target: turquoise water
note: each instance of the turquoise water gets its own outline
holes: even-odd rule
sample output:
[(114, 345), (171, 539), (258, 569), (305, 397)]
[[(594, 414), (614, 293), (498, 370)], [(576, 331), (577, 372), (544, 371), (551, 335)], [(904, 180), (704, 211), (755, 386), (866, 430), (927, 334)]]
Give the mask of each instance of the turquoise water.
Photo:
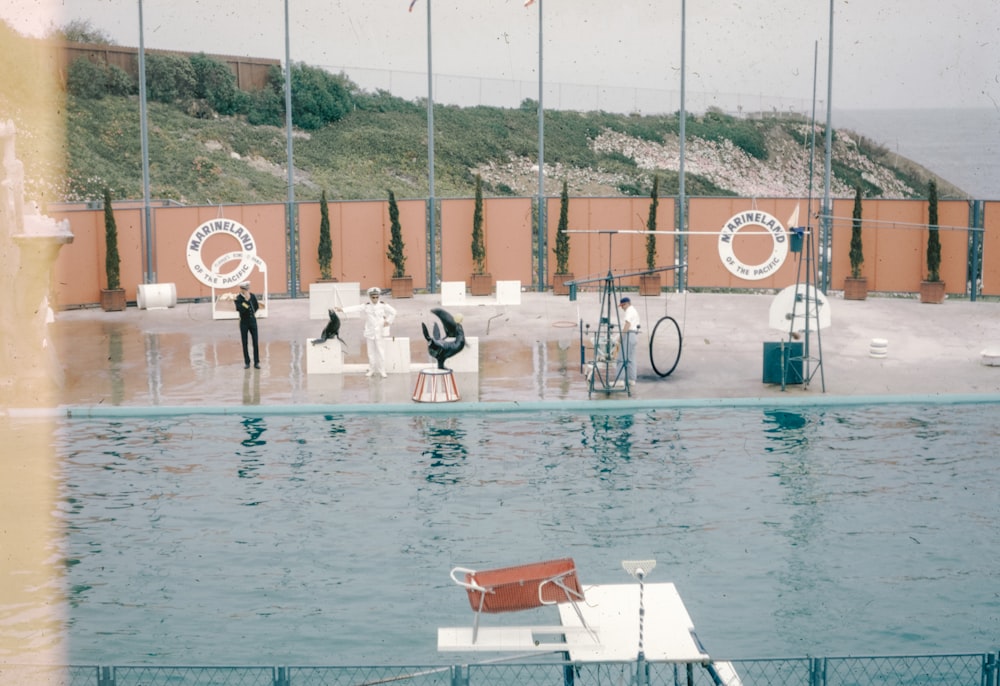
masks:
[[(136, 664), (427, 664), (451, 660), (436, 652), (436, 628), (472, 623), (467, 598), (447, 577), (452, 565), (486, 568), (562, 556), (574, 556), (583, 583), (629, 583), (620, 560), (654, 557), (659, 562), (648, 581), (674, 581), (709, 652), (719, 658), (994, 651), (1000, 637), (1000, 472), (997, 468), (997, 405), (920, 407), (902, 405), (804, 410), (688, 409), (617, 415), (568, 413), (433, 415), (194, 416), (67, 421), (57, 436), (69, 612), (68, 631), (71, 663)], [(485, 623), (556, 621), (549, 612), (485, 617)]]

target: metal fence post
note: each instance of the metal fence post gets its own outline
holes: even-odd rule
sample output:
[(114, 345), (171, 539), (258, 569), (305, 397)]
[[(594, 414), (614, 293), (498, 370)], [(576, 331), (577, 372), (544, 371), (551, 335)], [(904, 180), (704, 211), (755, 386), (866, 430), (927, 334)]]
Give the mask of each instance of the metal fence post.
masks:
[(992, 653), (988, 653), (984, 655), (982, 670), (982, 682), (983, 686), (997, 686), (998, 674), (998, 666), (997, 655)]
[(99, 666), (96, 668), (97, 674), (97, 686), (115, 686), (115, 675), (112, 667), (105, 667)]
[(463, 676), (463, 670), (461, 665), (456, 665), (451, 668), (451, 686), (469, 686), (468, 671)]
[(810, 686), (825, 686), (826, 682), (826, 658), (810, 658), (809, 679)]
[(272, 673), (272, 680), (273, 686), (290, 686), (290, 676), (287, 667), (274, 667)]

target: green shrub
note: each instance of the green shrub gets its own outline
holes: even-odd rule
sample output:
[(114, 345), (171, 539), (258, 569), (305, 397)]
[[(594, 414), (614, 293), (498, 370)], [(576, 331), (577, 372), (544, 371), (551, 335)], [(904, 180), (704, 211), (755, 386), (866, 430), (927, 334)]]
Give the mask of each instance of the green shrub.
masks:
[(189, 59), (176, 55), (147, 54), (145, 58), (147, 94), (150, 99), (158, 102), (171, 103), (178, 100), (197, 97), (196, 91), (197, 81), (194, 69)]
[(116, 65), (109, 65), (107, 71), (107, 91), (109, 95), (120, 96), (128, 96), (138, 94), (138, 87), (135, 79), (124, 70)]
[(294, 125), (304, 129), (314, 130), (339, 120), (349, 112), (352, 107), (352, 101), (346, 77), (333, 75), (326, 71), (303, 64), (292, 65), (291, 75), (292, 83), (292, 120)]
[(195, 89), (195, 97), (204, 98), (217, 113), (224, 115), (232, 115), (239, 111), (240, 98), (236, 78), (229, 66), (220, 61), (208, 57), (203, 53), (189, 57), (196, 80)]
[(82, 57), (73, 61), (68, 68), (67, 79), (67, 91), (74, 96), (90, 99), (101, 99), (107, 94), (107, 73), (103, 65), (92, 62), (86, 58)]

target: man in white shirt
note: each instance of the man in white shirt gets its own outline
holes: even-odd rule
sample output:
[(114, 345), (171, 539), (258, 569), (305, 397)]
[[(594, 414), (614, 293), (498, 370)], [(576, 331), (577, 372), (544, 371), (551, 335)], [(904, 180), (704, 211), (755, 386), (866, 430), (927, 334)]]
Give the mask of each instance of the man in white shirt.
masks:
[(639, 314), (628, 296), (620, 298), (620, 306), (623, 311), (623, 322), (621, 330), (622, 343), (616, 379), (620, 377), (623, 367), (626, 371), (629, 385), (634, 385), (637, 380), (637, 371), (636, 362), (638, 335), (640, 320)]
[(388, 377), (385, 368), (385, 339), (389, 334), (389, 328), (395, 319), (396, 313), (394, 308), (380, 300), (381, 290), (377, 287), (370, 287), (367, 292), (369, 298), (368, 302), (358, 305), (334, 309), (340, 312), (363, 312), (365, 320), (364, 334), (367, 344), (367, 351), (369, 366), (366, 376), (372, 376), (376, 374), (383, 378)]

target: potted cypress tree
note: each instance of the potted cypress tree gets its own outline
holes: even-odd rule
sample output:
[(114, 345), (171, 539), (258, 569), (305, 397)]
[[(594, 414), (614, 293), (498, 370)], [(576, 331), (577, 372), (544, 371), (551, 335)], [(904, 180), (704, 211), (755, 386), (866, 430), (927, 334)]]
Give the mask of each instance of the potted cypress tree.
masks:
[(106, 288), (101, 290), (101, 306), (104, 311), (123, 311), (126, 307), (126, 300), (125, 291), (120, 284), (120, 257), (118, 248), (117, 231), (116, 223), (113, 211), (110, 190), (106, 187), (104, 191), (105, 247), (105, 256)]
[[(661, 278), (659, 273), (640, 275), (639, 291), (641, 296), (658, 296), (661, 291)], [(658, 175), (655, 175), (651, 192), (651, 199), (649, 213), (647, 220), (647, 231), (655, 232), (657, 228), (658, 188)], [(652, 270), (656, 268), (656, 233), (649, 233), (646, 238), (646, 268)]]
[(474, 269), (470, 279), (470, 294), (474, 296), (486, 296), (493, 293), (493, 282), (491, 274), (485, 272), (485, 262), (486, 256), (485, 241), (483, 231), (483, 205), (481, 176), (477, 174), (475, 186), (475, 202), (473, 218), (472, 237), (471, 249)]
[(405, 267), (406, 261), (405, 248), (402, 236), (398, 206), (392, 190), (389, 190), (389, 213), (391, 228), (391, 237), (387, 253), (387, 257), (393, 265), (393, 270), (391, 280), (391, 290), (394, 298), (413, 298), (413, 283), (412, 276), (406, 274)]
[(844, 300), (865, 300), (867, 296), (867, 278), (862, 275), (862, 267), (864, 262), (862, 238), (862, 189), (857, 185), (855, 192), (849, 257), (851, 268), (851, 276), (845, 278), (844, 287)]
[(941, 249), (938, 226), (938, 200), (936, 182), (932, 179), (929, 183), (928, 210), (928, 225), (929, 229), (926, 253), (926, 259), (928, 274), (927, 279), (921, 282), (920, 293), (920, 301), (924, 303), (937, 304), (943, 303), (945, 292), (945, 284), (940, 278)]
[(320, 270), (320, 281), (337, 281), (332, 276), (332, 245), (330, 233), (330, 225), (328, 204), (325, 189), (321, 193), (320, 208), (321, 214), (317, 255), (318, 262)]
[(570, 252), (569, 237), (567, 233), (568, 227), (568, 206), (569, 200), (567, 183), (564, 179), (561, 197), (559, 218), (555, 242), (554, 253), (556, 257), (556, 270), (553, 276), (553, 295), (569, 295), (569, 286), (565, 283), (573, 280), (574, 276), (568, 269), (568, 261)]

